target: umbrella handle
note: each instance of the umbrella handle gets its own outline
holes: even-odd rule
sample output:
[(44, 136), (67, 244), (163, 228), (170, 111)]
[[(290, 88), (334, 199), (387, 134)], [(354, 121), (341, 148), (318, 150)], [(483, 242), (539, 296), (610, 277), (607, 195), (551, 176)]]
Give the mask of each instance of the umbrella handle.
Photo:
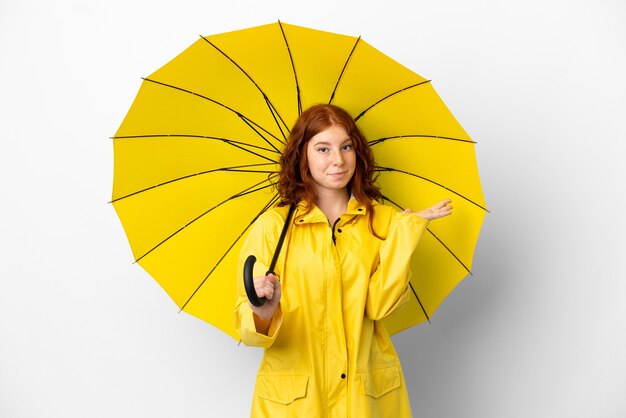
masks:
[[(257, 307), (261, 307), (266, 301), (266, 297), (259, 298), (254, 288), (253, 273), (253, 268), (257, 258), (253, 255), (249, 255), (244, 264), (243, 274), (244, 278), (244, 285), (247, 296), (251, 304)], [(268, 270), (265, 275), (275, 274), (274, 270), (290, 223), (296, 206), (292, 204), (288, 211), (286, 220), (284, 224)]]
[(256, 261), (256, 257), (254, 255), (250, 255), (246, 260), (244, 266), (243, 272), (244, 280), (244, 285), (247, 296), (251, 304), (257, 307), (263, 306), (266, 301), (266, 297), (259, 298), (255, 290), (253, 276), (253, 268)]

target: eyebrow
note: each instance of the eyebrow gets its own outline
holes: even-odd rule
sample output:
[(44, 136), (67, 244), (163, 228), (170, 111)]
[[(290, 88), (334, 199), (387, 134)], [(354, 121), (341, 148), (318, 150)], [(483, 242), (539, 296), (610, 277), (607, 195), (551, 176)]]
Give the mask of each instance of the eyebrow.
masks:
[[(332, 145), (328, 142), (324, 141), (319, 141), (321, 142), (316, 142), (313, 144), (314, 146), (319, 145)], [(340, 145), (344, 145), (349, 142), (353, 142), (352, 138), (348, 138), (344, 140)]]

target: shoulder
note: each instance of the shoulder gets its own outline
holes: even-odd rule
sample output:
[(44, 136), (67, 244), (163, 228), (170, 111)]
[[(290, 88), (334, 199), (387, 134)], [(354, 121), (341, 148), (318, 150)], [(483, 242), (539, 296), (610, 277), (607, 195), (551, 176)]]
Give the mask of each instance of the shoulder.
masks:
[[(280, 235), (286, 219), (288, 208), (276, 207), (267, 210), (259, 215), (249, 224), (244, 233), (246, 237), (244, 241), (244, 246), (252, 246), (265, 245), (269, 247), (275, 243)], [(252, 250), (247, 247), (246, 252), (258, 252), (258, 250)]]
[(383, 216), (388, 217), (393, 215), (393, 214), (398, 212), (398, 210), (394, 207), (386, 205), (374, 200), (371, 201), (373, 212), (374, 210), (374, 216)]
[(381, 236), (385, 237), (391, 229), (395, 230), (399, 228), (420, 228), (425, 225), (427, 225), (429, 221), (414, 214), (408, 214), (401, 211), (395, 207), (382, 204), (378, 202), (373, 202), (373, 224), (376, 230)]
[(283, 222), (286, 220), (289, 209), (289, 206), (284, 206), (280, 207), (276, 206), (266, 211), (260, 215), (259, 219), (263, 218), (267, 220), (274, 221), (279, 221)]
[(400, 212), (394, 207), (382, 204), (376, 201), (372, 201), (372, 226), (377, 235), (384, 239), (387, 236), (390, 224), (391, 224), (395, 216)]
[(387, 223), (391, 222), (394, 218), (401, 214), (397, 208), (389, 205), (383, 204), (377, 201), (372, 201), (372, 206), (373, 216), (375, 221), (381, 221)]
[(260, 214), (254, 224), (260, 226), (265, 229), (282, 228), (286, 220), (289, 208), (288, 205), (284, 207), (274, 207)]

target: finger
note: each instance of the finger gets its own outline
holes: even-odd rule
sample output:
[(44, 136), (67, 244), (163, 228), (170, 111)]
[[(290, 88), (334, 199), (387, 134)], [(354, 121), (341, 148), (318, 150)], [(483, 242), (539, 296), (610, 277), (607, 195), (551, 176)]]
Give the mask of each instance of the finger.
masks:
[(268, 282), (271, 283), (271, 295), (269, 292), (265, 299), (271, 302), (272, 305), (276, 305), (279, 303), (281, 296), (281, 282), (277, 276), (273, 275), (268, 275)]
[(275, 291), (280, 289), (281, 287), (281, 282), (276, 276), (272, 276), (273, 278), (273, 279), (272, 283)]
[(255, 289), (257, 292), (261, 290), (264, 285), (266, 279), (264, 276), (254, 277), (254, 285)]
[(269, 291), (274, 289), (273, 288), (273, 284), (270, 283), (266, 276), (261, 276), (254, 278), (254, 285), (257, 296), (262, 297), (267, 297)]
[(257, 291), (257, 295), (260, 297), (264, 297), (267, 299), (271, 299), (273, 296), (274, 290), (274, 286), (270, 283), (266, 281), (259, 287)]
[(436, 219), (444, 217), (451, 215), (452, 212), (450, 211), (442, 211), (435, 214)]
[(276, 285), (278, 282), (277, 278), (271, 273), (266, 276), (264, 284), (264, 295), (267, 300), (269, 300), (273, 299), (275, 293)]
[(451, 203), (451, 199), (446, 199), (439, 202), (434, 206), (432, 207), (435, 209), (439, 209), (443, 208), (449, 204)]

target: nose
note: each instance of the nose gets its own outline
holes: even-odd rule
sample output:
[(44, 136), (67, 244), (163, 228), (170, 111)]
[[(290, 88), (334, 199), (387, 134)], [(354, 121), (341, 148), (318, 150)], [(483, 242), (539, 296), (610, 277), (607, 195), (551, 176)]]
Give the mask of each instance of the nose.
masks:
[(334, 165), (338, 166), (342, 166), (344, 162), (344, 156), (343, 156), (341, 151), (338, 151), (334, 153)]

